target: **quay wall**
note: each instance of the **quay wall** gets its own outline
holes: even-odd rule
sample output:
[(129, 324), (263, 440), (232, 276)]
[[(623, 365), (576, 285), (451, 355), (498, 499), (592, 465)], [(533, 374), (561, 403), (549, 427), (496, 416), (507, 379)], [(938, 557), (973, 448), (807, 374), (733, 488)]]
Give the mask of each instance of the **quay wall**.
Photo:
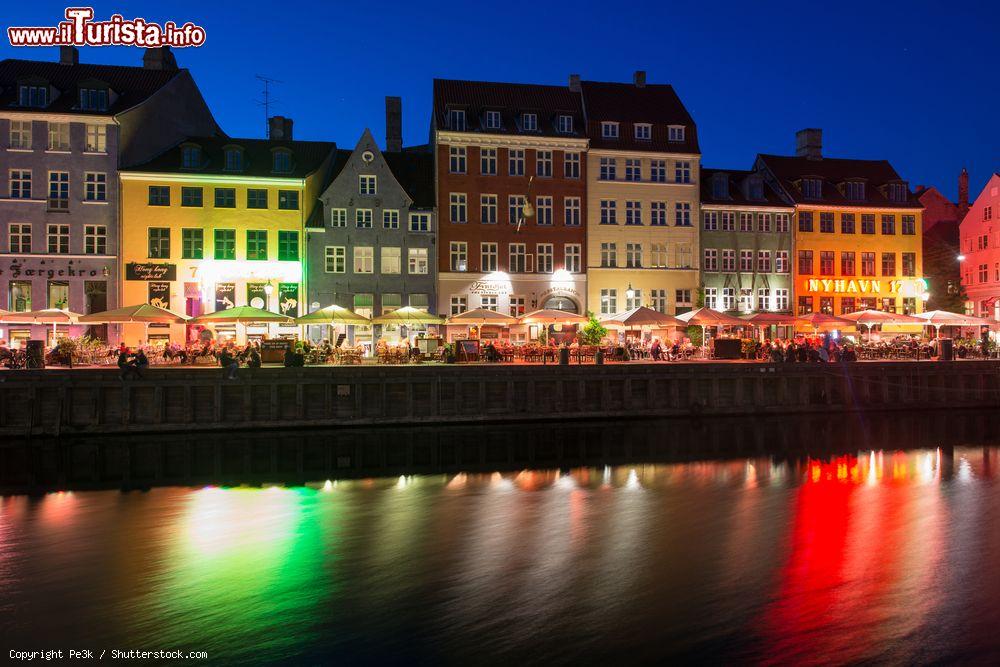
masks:
[(241, 369), (238, 379), (226, 380), (221, 369), (151, 368), (141, 380), (121, 381), (116, 368), (0, 372), (0, 436), (18, 436), (280, 429), (299, 427), (408, 425), (646, 417), (802, 414), (813, 412), (850, 412), (862, 410), (986, 408), (1000, 407), (1000, 361), (963, 361), (955, 362), (869, 362), (849, 364), (777, 364), (737, 363), (578, 365), (370, 366)]

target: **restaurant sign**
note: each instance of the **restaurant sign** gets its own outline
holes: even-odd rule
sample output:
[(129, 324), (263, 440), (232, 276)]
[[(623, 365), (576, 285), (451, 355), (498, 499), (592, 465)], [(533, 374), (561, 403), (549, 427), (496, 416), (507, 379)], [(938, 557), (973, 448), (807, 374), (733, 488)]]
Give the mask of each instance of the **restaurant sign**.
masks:
[(278, 290), (279, 301), (278, 302), (280, 313), (290, 317), (298, 317), (298, 309), (299, 287), (298, 283), (279, 283)]
[(170, 310), (170, 288), (171, 286), (169, 282), (157, 282), (151, 281), (148, 285), (148, 304), (155, 307)]
[(505, 295), (511, 293), (511, 283), (508, 281), (477, 280), (470, 285), (469, 294), (484, 295)]
[(172, 281), (176, 280), (176, 265), (163, 263), (139, 263), (134, 262), (126, 264), (126, 280), (153, 281)]
[(922, 292), (927, 287), (911, 287), (916, 283), (926, 284), (922, 279), (893, 280), (885, 281), (861, 279), (807, 279), (805, 291), (816, 293), (843, 294), (904, 294), (909, 286), (913, 290), (918, 289)]

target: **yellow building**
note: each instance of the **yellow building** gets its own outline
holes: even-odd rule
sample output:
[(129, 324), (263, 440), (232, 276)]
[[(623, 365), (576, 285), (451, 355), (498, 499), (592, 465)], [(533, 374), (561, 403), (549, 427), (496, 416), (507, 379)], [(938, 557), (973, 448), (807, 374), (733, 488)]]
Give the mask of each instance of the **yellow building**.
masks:
[[(246, 304), (295, 317), (305, 312), (305, 222), (314, 214), (335, 147), (333, 143), (291, 141), (291, 120), (272, 118), (271, 140), (219, 138), (190, 138), (149, 162), (121, 171), (122, 305), (150, 303), (189, 317)], [(290, 337), (299, 335), (298, 326), (273, 324), (252, 326), (213, 325), (213, 335), (230, 338)], [(206, 334), (196, 325), (150, 325), (148, 340), (181, 343)], [(130, 346), (147, 337), (145, 325), (126, 324), (121, 337)]]
[(797, 314), (820, 312), (836, 315), (867, 309), (901, 313), (922, 312), (927, 295), (922, 262), (922, 207), (888, 161), (836, 159), (821, 156), (821, 130), (802, 130), (798, 135), (796, 157), (763, 155), (758, 157), (757, 168), (782, 190), (795, 205), (794, 236), (794, 295)]

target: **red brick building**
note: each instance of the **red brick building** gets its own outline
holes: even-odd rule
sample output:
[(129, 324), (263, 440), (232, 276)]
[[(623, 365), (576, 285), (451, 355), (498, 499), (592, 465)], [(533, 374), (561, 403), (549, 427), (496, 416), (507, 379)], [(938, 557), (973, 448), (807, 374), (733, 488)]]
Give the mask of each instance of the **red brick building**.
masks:
[(438, 313), (447, 314), (483, 307), (518, 316), (544, 306), (584, 313), (586, 305), (586, 133), (579, 89), (558, 86), (435, 80), (432, 124), (439, 218), (439, 252)]
[(923, 228), (924, 273), (928, 283), (930, 298), (927, 305), (928, 310), (945, 310), (953, 312), (963, 312), (965, 298), (961, 288), (961, 263), (958, 258), (961, 253), (959, 246), (959, 226), (969, 208), (969, 174), (964, 168), (958, 177), (958, 203), (952, 202), (934, 186), (918, 186), (914, 193), (924, 209)]

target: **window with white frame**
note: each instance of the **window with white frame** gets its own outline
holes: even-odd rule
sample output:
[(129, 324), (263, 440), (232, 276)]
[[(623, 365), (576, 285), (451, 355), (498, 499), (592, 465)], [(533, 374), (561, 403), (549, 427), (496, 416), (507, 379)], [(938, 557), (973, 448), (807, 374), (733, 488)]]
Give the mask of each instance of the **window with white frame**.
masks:
[(402, 295), (398, 293), (381, 293), (381, 303), (382, 313), (385, 314), (390, 313), (400, 308), (402, 304)]
[(718, 290), (714, 287), (706, 287), (704, 290), (704, 299), (705, 307), (714, 310), (719, 310), (718, 295)]
[(679, 202), (675, 204), (675, 226), (680, 226), (691, 227), (691, 204)]
[(721, 252), (721, 270), (724, 272), (736, 272), (736, 251), (733, 249), (723, 249)]
[(722, 306), (725, 311), (731, 311), (736, 309), (736, 299), (735, 288), (729, 287), (724, 287), (722, 290)]
[(66, 224), (49, 224), (47, 227), (47, 248), (49, 253), (54, 254), (68, 254), (70, 246), (70, 226)]
[(615, 200), (601, 200), (599, 205), (600, 207), (600, 224), (605, 225), (617, 225), (617, 209)]
[(776, 311), (789, 311), (789, 290), (786, 288), (776, 288), (774, 291), (774, 302), (773, 306)]
[(526, 315), (526, 297), (517, 295), (519, 296), (509, 296), (509, 315), (513, 317), (520, 317)]
[(735, 226), (736, 214), (733, 212), (725, 211), (721, 213), (721, 223), (720, 227), (722, 231), (735, 231)]
[(564, 178), (580, 178), (581, 155), (577, 152), (564, 152)]
[(489, 110), (485, 112), (485, 125), (487, 129), (500, 129), (501, 125), (501, 112), (493, 110)]
[(617, 268), (617, 244), (614, 242), (602, 242), (600, 248), (600, 266), (603, 268)]
[(467, 149), (463, 146), (451, 146), (449, 149), (449, 173), (458, 174), (465, 174), (467, 170)]
[(85, 200), (99, 202), (107, 201), (107, 173), (85, 172)]
[(601, 124), (601, 137), (607, 139), (617, 139), (619, 135), (619, 126), (618, 122), (608, 121), (603, 121)]
[(554, 257), (553, 244), (549, 243), (540, 243), (536, 245), (536, 272), (541, 273), (552, 273), (554, 270)]
[(771, 252), (768, 250), (758, 250), (758, 260), (757, 262), (758, 266), (757, 270), (761, 273), (771, 273)]
[(642, 268), (642, 245), (639, 243), (630, 243), (632, 242), (626, 244), (626, 268)]
[(564, 265), (565, 270), (571, 273), (580, 273), (582, 269), (582, 248), (580, 244), (564, 244)]
[(660, 201), (654, 201), (650, 203), (650, 224), (654, 226), (667, 226), (667, 207), (666, 202)]
[(551, 177), (553, 173), (553, 155), (552, 151), (544, 150), (538, 150), (536, 153), (536, 175), (540, 177)]
[(508, 219), (510, 224), (517, 224), (523, 217), (523, 213), (526, 200), (525, 195), (508, 195)]
[(703, 217), (703, 226), (705, 231), (716, 231), (718, 228), (718, 213), (714, 211), (705, 211)]
[(790, 228), (790, 215), (787, 213), (779, 213), (775, 215), (775, 231), (779, 233), (788, 233)]
[(775, 256), (775, 271), (779, 273), (789, 273), (789, 251), (776, 251)]
[(30, 120), (10, 120), (9, 148), (14, 149), (31, 149), (32, 143), (32, 126)]
[(706, 271), (718, 271), (718, 252), (716, 249), (706, 248), (704, 250), (704, 260), (703, 269)]
[(638, 308), (642, 306), (642, 290), (639, 289), (626, 290), (626, 299), (625, 310), (628, 311)]
[(814, 199), (818, 199), (822, 197), (822, 182), (820, 179), (810, 178), (801, 179), (800, 188), (804, 197)]
[(573, 118), (571, 115), (563, 114), (558, 115), (557, 123), (558, 131), (564, 134), (570, 134), (574, 132), (573, 123)]
[(508, 172), (510, 176), (525, 176), (525, 153), (524, 149), (508, 149)]
[(675, 308), (679, 307), (688, 308), (692, 306), (693, 302), (691, 296), (691, 289), (677, 289), (675, 292)]
[(466, 312), (468, 308), (467, 296), (463, 295), (453, 295), (450, 299), (450, 314), (453, 316)]
[(667, 164), (666, 160), (658, 159), (650, 160), (650, 182), (665, 183), (667, 180)]
[(9, 252), (13, 254), (22, 253), (32, 253), (31, 242), (31, 225), (28, 223), (11, 223), (9, 226)]
[[(107, 126), (102, 124), (87, 124), (85, 136), (86, 138), (86, 151), (93, 153), (107, 153)], [(194, 166), (200, 166), (200, 161)]]
[(538, 118), (536, 113), (524, 113), (522, 116), (522, 126), (524, 131), (532, 131), (530, 132), (538, 131)]
[(675, 164), (675, 182), (686, 184), (691, 183), (691, 163), (688, 161), (677, 161)]
[(498, 312), (499, 308), (498, 299), (498, 295), (487, 295), (485, 294), (480, 296), (480, 307), (483, 309)]
[(564, 225), (570, 227), (579, 227), (581, 224), (581, 197), (564, 197)]
[(631, 182), (636, 182), (641, 181), (641, 159), (625, 159), (625, 180)]
[(409, 306), (427, 312), (430, 306), (429, 301), (429, 295), (426, 293), (411, 293), (409, 296)]
[(650, 266), (654, 268), (668, 268), (668, 247), (666, 243), (651, 243), (650, 262)]
[(757, 228), (758, 232), (771, 232), (771, 214), (764, 212), (757, 214)]
[(55, 210), (63, 210), (68, 209), (69, 199), (69, 172), (49, 172), (49, 185), (48, 208)]
[(551, 226), (553, 223), (553, 198), (550, 196), (538, 196), (536, 199), (536, 216), (537, 224), (541, 226)]
[(498, 244), (494, 242), (484, 242), (480, 244), (480, 251), (481, 263), (480, 270), (485, 273), (491, 273), (499, 270), (498, 255)]
[(70, 148), (70, 124), (63, 122), (48, 122), (48, 150), (53, 151), (68, 151)]
[(626, 200), (625, 205), (625, 211), (626, 215), (625, 222), (626, 225), (635, 226), (642, 225), (642, 216), (641, 201)]
[(740, 288), (739, 292), (740, 294), (739, 298), (740, 302), (739, 308), (742, 312), (746, 312), (748, 313), (753, 311), (753, 292), (752, 288)]
[(381, 256), (380, 273), (388, 275), (401, 274), (401, 247), (383, 246), (381, 249)]
[(660, 313), (667, 313), (668, 303), (667, 289), (652, 289), (650, 292), (650, 307)]
[(399, 211), (394, 209), (385, 209), (383, 212), (383, 228), (388, 229), (399, 229)]
[(372, 209), (356, 209), (356, 228), (373, 228), (373, 213)]
[(861, 201), (865, 199), (865, 183), (858, 181), (850, 181), (846, 183), (846, 195), (849, 200)]
[(409, 213), (409, 230), (412, 232), (430, 232), (431, 213)]
[(617, 289), (611, 288), (602, 288), (600, 292), (600, 307), (602, 315), (609, 315), (618, 313), (617, 300)]
[(343, 246), (325, 246), (324, 252), (325, 264), (325, 273), (346, 273), (346, 248)]
[(463, 224), (467, 223), (467, 198), (465, 193), (450, 193), (450, 205), (449, 209), (450, 217), (450, 222), (456, 224)]
[(429, 268), (429, 262), (428, 249), (420, 247), (410, 247), (408, 250), (408, 273), (414, 275), (424, 275), (428, 274)]
[(10, 170), (10, 198), (15, 199), (31, 199), (31, 188), (32, 172), (29, 170)]
[(330, 223), (330, 227), (346, 227), (347, 213), (347, 208), (331, 208)]
[(685, 126), (679, 125), (670, 125), (668, 128), (668, 140), (672, 142), (681, 142), (685, 141)]
[(450, 246), (450, 263), (449, 261), (450, 270), (456, 272), (466, 272), (468, 269), (468, 251), (466, 242), (451, 241)]
[(509, 271), (512, 273), (525, 273), (527, 270), (527, 261), (526, 244), (522, 243), (511, 243), (508, 248), (509, 258)]
[(374, 248), (370, 246), (359, 246), (354, 248), (354, 273), (361, 274), (369, 274), (374, 273)]
[(482, 224), (497, 224), (498, 218), (498, 196), (495, 194), (482, 194), (480, 197), (480, 219)]
[(676, 268), (692, 268), (692, 262), (693, 258), (692, 247), (690, 243), (678, 243), (676, 246)]
[(745, 212), (741, 212), (739, 215), (739, 232), (753, 232), (753, 213)]
[(769, 288), (758, 288), (757, 295), (757, 309), (761, 311), (767, 311), (771, 310), (771, 297)]
[(448, 112), (448, 128), (455, 131), (466, 131), (466, 118), (465, 111), (460, 109), (450, 109)]
[(740, 272), (745, 273), (753, 273), (753, 251), (749, 249), (740, 249)]
[(497, 175), (497, 148), (480, 148), (480, 171), (481, 175), (485, 175), (492, 176)]
[(599, 160), (599, 179), (612, 181), (616, 179), (616, 158), (602, 157)]
[(359, 195), (377, 195), (377, 175), (369, 175), (363, 174), (359, 176)]
[(651, 125), (647, 123), (636, 123), (634, 126), (634, 137), (638, 140), (651, 140)]

